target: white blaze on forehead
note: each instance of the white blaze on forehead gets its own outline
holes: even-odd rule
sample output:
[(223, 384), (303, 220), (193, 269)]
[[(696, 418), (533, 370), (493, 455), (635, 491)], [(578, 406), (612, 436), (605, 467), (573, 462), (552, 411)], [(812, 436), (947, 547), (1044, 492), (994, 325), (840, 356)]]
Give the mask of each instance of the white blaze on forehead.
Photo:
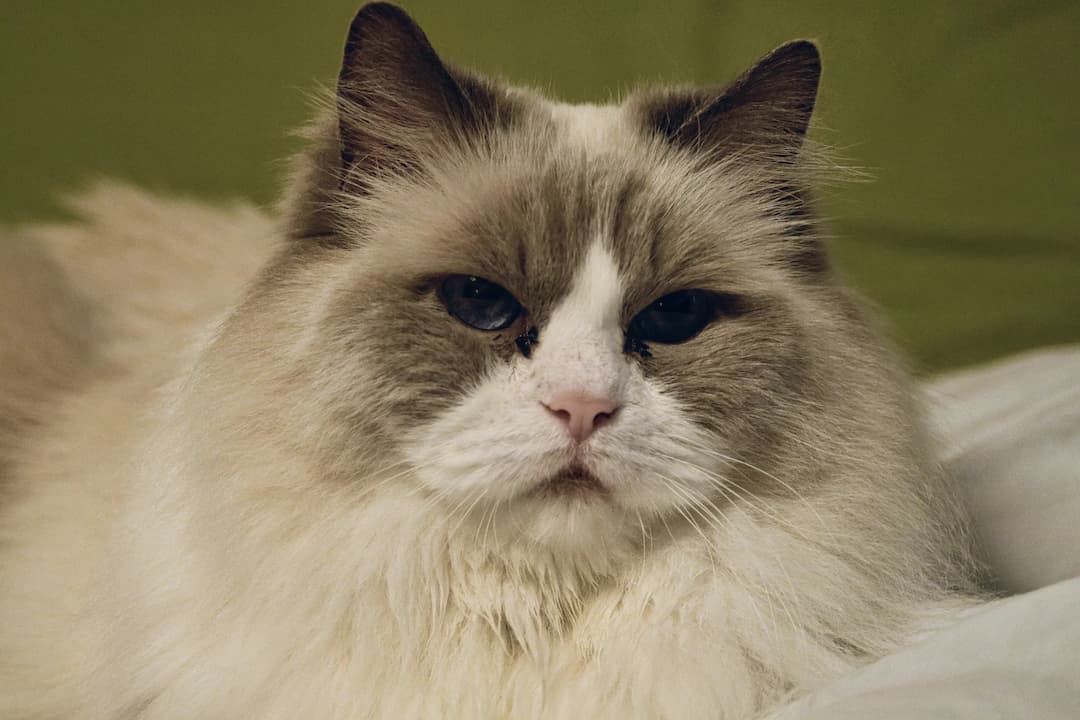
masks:
[(590, 247), (582, 264), (575, 277), (570, 291), (553, 313), (552, 324), (558, 319), (572, 319), (578, 323), (594, 326), (598, 329), (617, 324), (622, 300), (622, 289), (617, 264), (610, 251), (597, 239)]
[(577, 105), (557, 103), (551, 106), (552, 119), (563, 129), (565, 138), (573, 144), (589, 151), (603, 150), (604, 146), (611, 143), (619, 131), (622, 123), (622, 115), (619, 106)]
[(572, 391), (601, 396), (617, 396), (621, 391), (627, 367), (623, 354), (623, 332), (620, 321), (623, 290), (617, 264), (609, 251), (598, 239), (590, 247), (568, 293), (555, 309), (546, 327), (541, 330), (539, 345), (533, 359), (533, 376), (542, 397), (564, 391)]

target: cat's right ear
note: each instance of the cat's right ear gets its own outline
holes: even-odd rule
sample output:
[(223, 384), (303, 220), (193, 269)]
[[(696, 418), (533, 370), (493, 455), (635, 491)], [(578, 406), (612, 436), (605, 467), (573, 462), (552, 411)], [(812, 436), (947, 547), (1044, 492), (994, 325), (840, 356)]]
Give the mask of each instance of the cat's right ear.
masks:
[(445, 66), (418, 25), (401, 9), (388, 3), (376, 2), (361, 7), (350, 26), (337, 86), (337, 105), (340, 146), (340, 187), (362, 191), (373, 178), (416, 173), (428, 158), (444, 153), (455, 144), (466, 142), (495, 114), (496, 97), (484, 83)]

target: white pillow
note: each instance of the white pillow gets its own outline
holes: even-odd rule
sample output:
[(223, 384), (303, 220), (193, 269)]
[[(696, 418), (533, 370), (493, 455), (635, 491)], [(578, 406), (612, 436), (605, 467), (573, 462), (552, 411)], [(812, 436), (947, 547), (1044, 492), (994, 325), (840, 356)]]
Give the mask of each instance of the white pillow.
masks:
[(947, 468), (959, 478), (985, 555), (1003, 590), (1019, 593), (1080, 575), (1080, 345), (1028, 353), (983, 367), (953, 373), (925, 383), (932, 420), (944, 441), (944, 457)]
[(887, 656), (824, 687), (769, 716), (769, 720), (977, 720), (1019, 718), (1038, 720), (1076, 720), (1080, 715), (1080, 578), (989, 604), (973, 612), (957, 624), (936, 633), (920, 643)]
[(1080, 717), (1080, 441), (1080, 347), (1033, 352), (981, 368), (954, 373), (926, 383), (933, 419), (943, 439), (946, 466), (959, 477), (987, 556), (1004, 589), (1018, 592), (1073, 578), (1039, 590), (987, 604), (969, 612), (958, 623), (835, 681), (769, 716), (770, 720), (911, 720), (918, 717), (939, 720), (981, 720), (985, 718), (1037, 718), (1041, 720), (1073, 720)]

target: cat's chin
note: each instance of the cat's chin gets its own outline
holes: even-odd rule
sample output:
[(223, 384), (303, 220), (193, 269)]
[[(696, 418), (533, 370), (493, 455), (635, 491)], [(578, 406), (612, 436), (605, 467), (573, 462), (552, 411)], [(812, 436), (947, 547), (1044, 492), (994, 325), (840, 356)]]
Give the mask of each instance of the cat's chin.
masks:
[(577, 554), (583, 552), (597, 552), (602, 548), (621, 543), (629, 534), (627, 513), (616, 503), (611, 490), (598, 476), (581, 464), (571, 463), (538, 482), (506, 505), (504, 524), (512, 528), (511, 535), (519, 542), (547, 552)]
[(506, 524), (513, 528), (513, 535), (519, 543), (549, 552), (574, 554), (582, 552), (594, 553), (614, 544), (622, 544), (627, 537), (638, 537), (631, 533), (625, 512), (615, 505), (604, 491), (580, 485), (580, 481), (564, 485), (562, 481), (555, 485), (542, 485), (535, 491), (511, 503), (506, 512)]
[(608, 467), (598, 463), (594, 454), (562, 448), (554, 452), (541, 453), (529, 464), (489, 465), (481, 472), (455, 473), (443, 465), (418, 463), (418, 479), (435, 496), (445, 499), (454, 534), (472, 544), (479, 544), (502, 552), (513, 546), (548, 553), (563, 554), (567, 557), (600, 553), (640, 542), (643, 526), (658, 507), (664, 507), (665, 497), (653, 498), (630, 486)]

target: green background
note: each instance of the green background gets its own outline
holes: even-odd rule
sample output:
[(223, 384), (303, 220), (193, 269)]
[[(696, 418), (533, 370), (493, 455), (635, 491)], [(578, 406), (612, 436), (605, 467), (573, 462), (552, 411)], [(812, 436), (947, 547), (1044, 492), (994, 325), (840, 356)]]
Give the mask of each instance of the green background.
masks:
[[(815, 37), (823, 48), (825, 71), (815, 133), (873, 179), (828, 189), (826, 208), (835, 221), (837, 259), (852, 281), (883, 308), (894, 333), (924, 372), (977, 361), (1037, 345), (1080, 339), (1080, 3), (1001, 0), (891, 3), (673, 0), (665, 3), (566, 3), (420, 0), (403, 3), (425, 28), (439, 52), (451, 61), (539, 87), (567, 100), (606, 100), (643, 81), (723, 82), (772, 47), (792, 37)], [(230, 2), (226, 0), (138, 1), (5, 0), (0, 11), (0, 222), (12, 223), (57, 216), (56, 196), (100, 174), (128, 179), (151, 188), (210, 198), (245, 196), (268, 204), (281, 181), (284, 159), (297, 143), (288, 133), (309, 115), (312, 91), (332, 81), (355, 2)]]

